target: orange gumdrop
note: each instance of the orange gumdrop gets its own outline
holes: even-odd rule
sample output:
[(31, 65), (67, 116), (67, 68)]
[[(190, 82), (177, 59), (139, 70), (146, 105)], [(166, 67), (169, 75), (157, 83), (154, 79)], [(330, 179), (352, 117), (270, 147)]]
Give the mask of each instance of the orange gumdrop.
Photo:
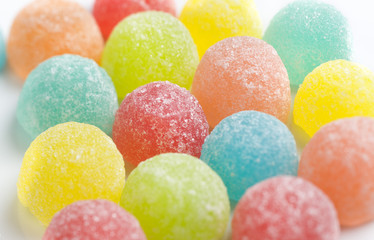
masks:
[(301, 158), (299, 168), (299, 175), (315, 184), (325, 192), (333, 202), (337, 210), (340, 223), (343, 226), (355, 226), (369, 221), (374, 219), (374, 153), (373, 149), (374, 143), (374, 118), (364, 117), (356, 117), (354, 118), (347, 118), (335, 121), (324, 126), (316, 133), (304, 149)]
[(286, 68), (275, 50), (272, 46), (261, 40), (256, 38), (245, 36), (228, 38), (223, 40), (210, 47), (203, 57), (197, 69), (193, 82), (191, 91), (196, 97), (203, 108), (207, 118), (210, 128), (214, 128), (222, 119), (240, 111), (249, 110), (254, 110), (266, 113), (274, 116), (283, 122), (287, 122), (291, 104), (290, 84)]
[(18, 76), (24, 80), (30, 72), (40, 63), (50, 57), (67, 53), (74, 54), (93, 59), (98, 63), (104, 46), (104, 42), (99, 29), (92, 15), (77, 3), (67, 0), (36, 0), (25, 7), (16, 17), (12, 25), (9, 37), (7, 49), (7, 54), (10, 65), (13, 70)]

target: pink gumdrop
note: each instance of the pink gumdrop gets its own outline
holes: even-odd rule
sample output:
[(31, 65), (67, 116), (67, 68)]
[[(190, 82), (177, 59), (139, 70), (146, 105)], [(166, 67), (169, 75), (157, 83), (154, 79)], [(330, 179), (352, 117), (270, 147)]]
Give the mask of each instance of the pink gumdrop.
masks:
[(153, 82), (138, 88), (126, 96), (116, 114), (113, 129), (113, 140), (122, 154), (125, 160), (135, 165), (149, 158), (162, 153), (185, 153), (196, 157), (200, 157), (202, 146), (206, 137), (209, 133), (209, 127), (204, 113), (201, 106), (193, 95), (185, 89), (169, 82)]
[(232, 222), (232, 240), (246, 239), (257, 240), (302, 240), (337, 240), (340, 233), (336, 210), (328, 197), (319, 189), (304, 179), (290, 176), (281, 176), (268, 179), (248, 189), (245, 194), (241, 199), (235, 209)]
[(145, 235), (137, 219), (121, 207), (114, 203), (106, 200), (86, 200), (84, 201), (78, 201), (67, 206), (57, 213), (56, 213), (44, 234), (43, 240), (82, 239), (99, 240), (105, 239), (118, 240), (146, 240)]
[(174, 0), (96, 0), (94, 6), (93, 10), (93, 14), (99, 26), (102, 33), (104, 39), (107, 39), (113, 29), (121, 20), (130, 15), (139, 12), (144, 11), (148, 11), (153, 10), (166, 12), (176, 16), (176, 5)]

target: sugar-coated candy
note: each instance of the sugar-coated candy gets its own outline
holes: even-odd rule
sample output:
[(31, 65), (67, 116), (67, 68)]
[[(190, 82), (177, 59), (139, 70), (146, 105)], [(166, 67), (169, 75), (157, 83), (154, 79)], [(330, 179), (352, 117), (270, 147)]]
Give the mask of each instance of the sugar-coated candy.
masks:
[(322, 126), (328, 123), (341, 118), (359, 116), (365, 116), (374, 117), (374, 73), (365, 67), (345, 60), (336, 60), (325, 63), (318, 67), (306, 77), (304, 82), (300, 87), (296, 95), (293, 112), (295, 124), (301, 127), (309, 136), (313, 136)]
[(104, 44), (100, 31), (92, 15), (81, 6), (73, 1), (67, 0), (35, 0), (25, 7), (16, 17), (13, 22), (9, 36), (7, 50), (9, 62), (11, 67), (20, 78), (25, 79), (28, 75), (37, 65), (50, 57), (67, 53), (76, 54), (85, 57), (93, 59), (98, 62), (100, 59)]
[(76, 201), (80, 200), (97, 199), (97, 198), (110, 200), (116, 203), (119, 202), (125, 181), (125, 171), (123, 159), (112, 140), (103, 132), (98, 128), (91, 125), (72, 122), (57, 125), (44, 132), (33, 141), (24, 156), (17, 183), (19, 200), (25, 207), (29, 208), (30, 212), (38, 218), (44, 225), (48, 225), (54, 214), (66, 206)]
[(153, 82), (138, 88), (126, 96), (116, 114), (115, 121), (113, 127), (113, 140), (122, 154), (125, 160), (135, 165), (151, 157), (164, 153), (174, 152), (190, 154), (196, 157), (200, 157), (202, 146), (206, 137), (209, 133), (209, 127), (204, 113), (200, 105), (194, 96), (188, 90), (166, 81), (164, 82)]
[(34, 138), (47, 129), (60, 123), (72, 121), (86, 123), (94, 125), (98, 127), (106, 133), (111, 134), (116, 111), (118, 108), (118, 103), (116, 91), (110, 78), (105, 71), (92, 60), (75, 55), (61, 55), (46, 60), (30, 73), (24, 85), (18, 101), (17, 112), (17, 117), (21, 126)]
[(169, 153), (156, 156), (141, 163), (129, 176), (121, 198), (120, 205), (135, 216), (139, 221), (146, 235), (148, 240), (170, 239), (187, 240), (192, 240), (221, 239), (226, 229), (229, 219), (230, 211), (230, 207), (226, 188), (219, 176), (202, 161), (192, 156), (178, 153)]
[(355, 226), (370, 221), (374, 219), (374, 197), (373, 193), (374, 185), (374, 153), (373, 149), (374, 143), (374, 119), (367, 117), (354, 117), (337, 120), (326, 125), (317, 132), (303, 150), (300, 161), (299, 171), (299, 175), (315, 184), (325, 192), (333, 202), (338, 211), (338, 215), (341, 225), (346, 226)]
[(281, 176), (269, 179), (255, 185), (247, 190), (245, 194), (241, 199), (235, 209), (232, 222), (232, 240), (241, 240), (245, 239), (258, 240), (326, 240), (338, 240), (340, 232), (336, 211), (330, 199), (317, 187), (301, 178), (286, 176)]
[(296, 89), (303, 81), (306, 76), (315, 68), (321, 64), (331, 60), (342, 59), (350, 60), (352, 52), (352, 47), (351, 32), (346, 18), (333, 6), (319, 1), (299, 0), (288, 5), (277, 13), (270, 23), (264, 35), (263, 39), (274, 47), (283, 61), (288, 71), (291, 84)]
[(115, 26), (117, 24), (126, 17), (137, 12), (154, 10), (166, 12), (176, 16), (176, 9), (175, 0), (95, 0), (93, 10), (93, 14), (96, 20), (105, 39), (107, 39)]
[(3, 36), (1, 30), (0, 32), (0, 70), (2, 70), (5, 64), (6, 60), (5, 44)]
[(56, 213), (44, 234), (43, 240), (55, 240), (74, 239), (101, 240), (105, 239), (118, 240), (146, 240), (145, 235), (137, 219), (115, 203), (105, 200), (97, 199), (99, 200), (85, 200), (75, 202), (67, 206), (57, 213)]
[(261, 40), (256, 38), (245, 36), (224, 39), (208, 49), (198, 66), (193, 82), (191, 91), (196, 97), (203, 108), (208, 120), (210, 127), (213, 128), (224, 118), (240, 111), (249, 110), (255, 110), (271, 114), (283, 122), (287, 122), (291, 104), (291, 96), (290, 85), (286, 69), (273, 47)]
[(169, 81), (187, 89), (191, 86), (194, 74), (199, 61), (197, 50), (192, 38), (185, 26), (176, 18), (169, 14), (162, 12), (149, 11), (135, 14), (126, 18), (116, 26), (107, 42), (104, 50), (101, 64), (112, 78), (120, 100), (138, 87), (154, 81)]
[(186, 26), (189, 30), (197, 46), (200, 57), (201, 58), (207, 50), (210, 47), (219, 41), (229, 37), (240, 36), (251, 36), (261, 38), (262, 34), (262, 24), (254, 2), (253, 0), (188, 0), (183, 9), (181, 14), (180, 19)]
[(201, 159), (209, 165), (221, 177), (228, 189), (230, 199), (234, 202), (238, 201), (242, 196), (247, 188), (265, 179), (279, 175), (297, 175), (298, 159), (296, 145), (294, 137), (285, 125), (273, 116), (264, 113), (253, 111), (242, 111), (228, 117), (221, 121), (206, 139), (202, 148)]

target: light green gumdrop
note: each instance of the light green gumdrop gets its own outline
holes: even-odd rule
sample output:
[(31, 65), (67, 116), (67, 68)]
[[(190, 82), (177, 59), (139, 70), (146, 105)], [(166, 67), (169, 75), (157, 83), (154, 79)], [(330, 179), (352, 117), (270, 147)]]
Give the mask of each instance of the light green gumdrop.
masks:
[(50, 58), (42, 63), (29, 74), (24, 85), (18, 102), (17, 111), (17, 118), (21, 126), (34, 138), (49, 128), (58, 124), (72, 121), (77, 122), (90, 124), (98, 127), (107, 134), (111, 134), (116, 111), (118, 107), (117, 95), (113, 84), (107, 73), (92, 60), (75, 55), (68, 55), (68, 54)]
[(148, 240), (157, 239), (169, 240), (173, 239), (184, 240), (193, 240), (221, 239), (226, 229), (228, 223), (230, 212), (230, 207), (226, 188), (220, 178), (213, 170), (200, 160), (189, 155), (176, 153), (169, 153), (156, 156), (143, 162), (130, 174), (121, 197), (120, 205), (135, 216), (139, 221), (142, 228), (146, 234)]
[(0, 30), (0, 70), (2, 70), (4, 66), (6, 61), (6, 57), (5, 44), (2, 33)]
[(331, 60), (342, 59), (350, 60), (352, 47), (351, 34), (347, 20), (334, 6), (316, 1), (308, 0), (302, 0), (291, 3), (281, 10), (276, 15), (272, 20), (264, 35), (263, 39), (275, 48), (287, 68), (291, 84), (294, 88), (299, 86), (310, 72), (321, 64)]
[(122, 100), (126, 95), (134, 90), (138, 87), (154, 81), (169, 81), (185, 88), (189, 89), (192, 83), (193, 77), (199, 61), (197, 49), (189, 32), (183, 24), (178, 19), (167, 13), (150, 11), (132, 15), (126, 18), (115, 27), (106, 44), (102, 57), (101, 64), (107, 71), (113, 81), (117, 91), (119, 100)]

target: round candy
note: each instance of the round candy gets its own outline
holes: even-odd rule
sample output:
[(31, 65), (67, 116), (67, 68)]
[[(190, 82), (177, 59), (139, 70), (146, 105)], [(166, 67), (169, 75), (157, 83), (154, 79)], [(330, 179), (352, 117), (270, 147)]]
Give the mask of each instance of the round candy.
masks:
[(103, 48), (103, 40), (99, 29), (92, 15), (81, 6), (73, 1), (65, 0), (35, 0), (24, 8), (16, 17), (11, 28), (8, 41), (7, 52), (10, 65), (17, 75), (21, 78), (26, 79), (27, 75), (40, 63), (53, 56), (69, 53), (80, 55), (86, 57), (91, 58), (98, 62), (100, 59)]
[(321, 128), (313, 137), (303, 150), (300, 162), (299, 175), (315, 184), (325, 192), (333, 202), (337, 209), (340, 222), (342, 226), (355, 226), (370, 221), (374, 219), (374, 196), (373, 192), (374, 186), (374, 153), (373, 149), (374, 143), (374, 119), (366, 117), (355, 117), (351, 118), (341, 119), (328, 124)]
[(210, 127), (213, 128), (224, 118), (240, 111), (247, 110), (255, 110), (271, 114), (283, 122), (287, 122), (291, 104), (291, 100), (290, 85), (286, 69), (273, 47), (272, 47), (260, 39), (244, 36), (226, 39), (212, 46), (206, 53), (202, 59), (197, 69), (192, 86), (191, 92), (195, 95), (201, 105), (207, 117)]
[(129, 176), (122, 195), (120, 205), (135, 216), (139, 221), (146, 235), (148, 240), (168, 239), (191, 240), (221, 239), (226, 229), (229, 220), (230, 208), (226, 188), (219, 176), (200, 160), (189, 155), (176, 153), (160, 154), (140, 164)]
[(259, 240), (277, 240), (281, 239), (294, 240), (338, 240), (340, 231), (336, 211), (330, 199), (319, 189), (312, 184), (300, 178), (285, 176), (270, 178), (248, 189), (237, 205), (233, 215), (232, 226), (232, 240), (240, 240), (244, 239)]
[(174, 0), (96, 0), (93, 9), (93, 14), (96, 20), (105, 39), (108, 38), (112, 30), (121, 20), (130, 15), (139, 12), (144, 11), (155, 10), (167, 12), (175, 16), (176, 16), (176, 6)]
[(244, 111), (235, 114), (222, 120), (206, 139), (202, 149), (201, 159), (220, 175), (228, 189), (230, 200), (237, 201), (241, 198), (247, 188), (265, 179), (279, 175), (297, 175), (298, 159), (295, 140), (292, 134), (284, 124), (270, 115), (264, 113), (253, 111)]
[(125, 160), (137, 166), (142, 161), (161, 153), (176, 152), (189, 154), (200, 158), (202, 146), (206, 137), (209, 133), (209, 127), (204, 113), (200, 105), (194, 96), (189, 91), (169, 82), (153, 82), (138, 88), (126, 96), (116, 114), (115, 121), (113, 127), (113, 139)]
[(291, 85), (297, 88), (301, 84), (308, 73), (321, 64), (331, 60), (340, 59), (350, 59), (352, 50), (351, 32), (347, 20), (334, 6), (317, 1), (302, 0), (293, 2), (278, 12), (270, 23), (264, 35), (263, 39), (274, 47), (283, 61), (288, 71), (290, 79)]
[(365, 67), (345, 60), (335, 60), (323, 64), (314, 70), (308, 75), (296, 94), (293, 113), (294, 117), (294, 122), (304, 130), (309, 136), (313, 136), (322, 126), (337, 119), (356, 116), (369, 116), (374, 117), (374, 73)]
[(17, 109), (17, 117), (19, 122), (28, 133), (34, 138), (47, 129), (57, 124), (72, 121), (92, 124), (98, 127), (106, 133), (111, 135), (116, 110), (118, 109), (118, 102), (116, 92), (112, 82), (108, 74), (92, 60), (74, 55), (63, 55), (48, 59), (30, 73), (25, 83), (20, 96)]
[(19, 201), (25, 206), (29, 208), (30, 212), (36, 216), (44, 225), (48, 225), (54, 214), (69, 204), (79, 200), (94, 199), (100, 198), (110, 200), (116, 203), (119, 202), (121, 193), (125, 182), (125, 174), (124, 163), (121, 155), (112, 141), (106, 134), (96, 127), (86, 124), (70, 122), (57, 125), (44, 132), (33, 141), (24, 156), (17, 184)]
[(145, 234), (141, 228), (137, 219), (115, 203), (105, 200), (88, 200), (84, 201), (77, 201), (65, 207), (55, 215), (45, 232), (42, 240), (84, 239), (97, 240), (107, 239), (109, 238), (112, 240), (146, 240)]
[(6, 61), (6, 59), (5, 44), (3, 36), (1, 30), (0, 33), (0, 70), (2, 70), (5, 65)]
[(197, 46), (200, 57), (201, 58), (207, 50), (210, 47), (219, 41), (229, 37), (240, 36), (251, 36), (261, 38), (262, 34), (262, 24), (254, 2), (253, 0), (188, 0), (183, 9), (181, 14), (180, 19), (186, 26), (189, 30)]
[(186, 28), (179, 20), (167, 13), (149, 11), (131, 15), (125, 19), (116, 26), (107, 42), (103, 53), (102, 64), (112, 78), (120, 100), (138, 87), (154, 81), (169, 81), (188, 89), (190, 88), (199, 60), (196, 47), (190, 34)]

